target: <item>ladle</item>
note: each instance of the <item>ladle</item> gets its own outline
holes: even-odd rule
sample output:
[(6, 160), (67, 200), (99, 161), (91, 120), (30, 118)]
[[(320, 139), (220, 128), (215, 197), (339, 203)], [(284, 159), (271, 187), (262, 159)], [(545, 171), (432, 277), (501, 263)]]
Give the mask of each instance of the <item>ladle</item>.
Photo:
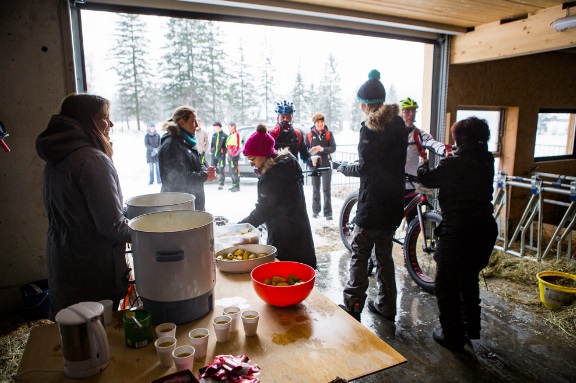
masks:
[(139, 327), (140, 328), (142, 328), (143, 327), (141, 323), (137, 320), (134, 312), (130, 312), (126, 313), (126, 315), (127, 318), (132, 318)]

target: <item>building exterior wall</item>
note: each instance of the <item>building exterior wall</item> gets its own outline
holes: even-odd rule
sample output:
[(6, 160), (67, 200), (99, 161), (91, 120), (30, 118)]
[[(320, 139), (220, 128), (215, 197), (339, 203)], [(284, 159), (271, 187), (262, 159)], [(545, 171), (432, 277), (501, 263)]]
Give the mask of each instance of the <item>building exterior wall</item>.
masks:
[(11, 311), (23, 306), (19, 287), (30, 282), (47, 277), (45, 252), (47, 221), (42, 199), (44, 162), (36, 155), (35, 141), (40, 132), (44, 130), (52, 114), (57, 112), (60, 102), (67, 93), (66, 76), (61, 28), (61, 7), (65, 6), (65, 2), (57, 0), (28, 0), (24, 1), (4, 1), (0, 2), (0, 83), (0, 119), (4, 124), (9, 134), (5, 141), (12, 151), (7, 153), (0, 149), (0, 269), (2, 273), (0, 280), (0, 312)]

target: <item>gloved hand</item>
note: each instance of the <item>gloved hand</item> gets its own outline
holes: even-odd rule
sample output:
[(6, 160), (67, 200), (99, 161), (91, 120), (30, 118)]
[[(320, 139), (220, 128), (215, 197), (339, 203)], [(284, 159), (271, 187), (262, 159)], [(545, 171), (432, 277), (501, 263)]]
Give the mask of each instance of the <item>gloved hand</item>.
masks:
[(337, 169), (337, 172), (342, 172), (343, 168), (347, 166), (348, 164), (348, 162), (347, 161), (343, 161)]

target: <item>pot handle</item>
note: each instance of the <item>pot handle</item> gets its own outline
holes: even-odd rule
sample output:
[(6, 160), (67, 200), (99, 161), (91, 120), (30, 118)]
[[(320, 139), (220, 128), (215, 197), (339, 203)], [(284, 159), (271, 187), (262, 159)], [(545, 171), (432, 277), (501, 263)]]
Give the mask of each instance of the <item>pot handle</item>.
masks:
[(156, 254), (156, 261), (159, 262), (177, 262), (183, 260), (184, 256), (184, 254), (183, 250), (177, 250), (173, 251), (158, 251)]

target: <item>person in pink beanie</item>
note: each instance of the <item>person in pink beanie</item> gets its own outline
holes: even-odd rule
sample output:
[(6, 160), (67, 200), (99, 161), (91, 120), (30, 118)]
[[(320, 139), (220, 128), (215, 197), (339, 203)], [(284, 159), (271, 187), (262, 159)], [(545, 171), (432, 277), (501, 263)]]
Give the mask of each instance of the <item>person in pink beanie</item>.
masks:
[(302, 170), (297, 160), (290, 152), (288, 148), (284, 148), (278, 151), (274, 150), (275, 140), (268, 132), (266, 125), (260, 124), (247, 140), (244, 146), (243, 153), (260, 176), (257, 186), (258, 197), (255, 209), (239, 223), (248, 223), (256, 227), (265, 223), (268, 231), (267, 244), (276, 247), (278, 260), (300, 262), (316, 268), (317, 264), (311, 228), (307, 212), (303, 184)]

